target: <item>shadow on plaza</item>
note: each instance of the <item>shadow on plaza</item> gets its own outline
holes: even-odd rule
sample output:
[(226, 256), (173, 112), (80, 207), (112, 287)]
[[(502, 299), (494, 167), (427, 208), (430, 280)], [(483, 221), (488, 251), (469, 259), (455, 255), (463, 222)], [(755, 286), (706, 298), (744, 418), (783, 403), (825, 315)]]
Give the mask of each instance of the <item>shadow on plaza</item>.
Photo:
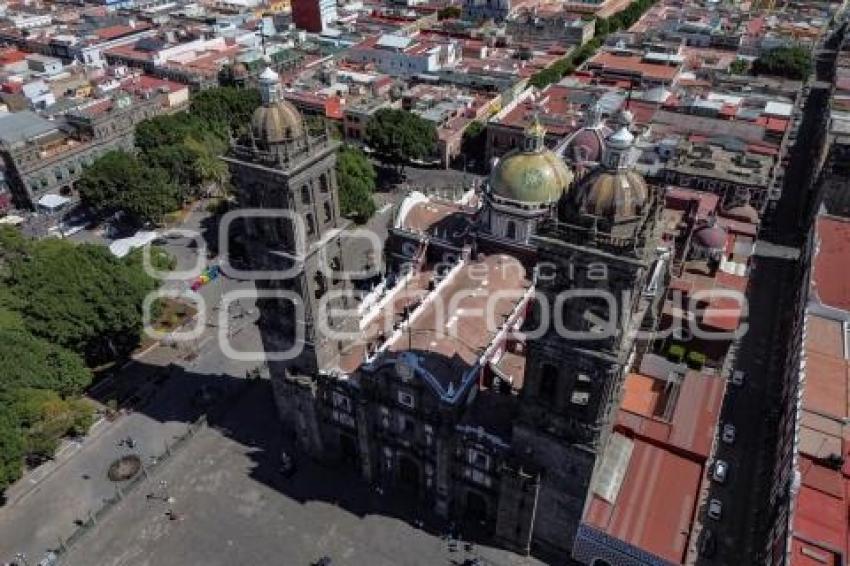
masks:
[[(123, 392), (122, 410), (140, 413), (159, 422), (176, 422), (195, 423), (201, 419), (226, 437), (244, 446), (253, 465), (250, 471), (251, 478), (300, 503), (322, 502), (336, 506), (361, 518), (371, 515), (380, 515), (401, 520), (432, 535), (444, 538), (450, 561), (461, 565), (469, 551), (474, 551), (477, 545), (495, 546), (486, 530), (474, 524), (453, 524), (437, 516), (427, 503), (402, 488), (384, 491), (369, 485), (362, 479), (353, 463), (337, 462), (321, 464), (298, 452), (289, 433), (280, 422), (273, 399), (271, 383), (267, 379), (195, 373), (177, 365), (161, 366), (136, 363), (128, 379), (136, 385)], [(282, 473), (281, 455), (284, 451), (295, 456), (296, 470), (289, 478)], [(451, 542), (447, 535), (452, 531), (457, 541)], [(116, 387), (110, 393), (114, 395), (122, 388)], [(173, 455), (179, 457), (179, 447)]]

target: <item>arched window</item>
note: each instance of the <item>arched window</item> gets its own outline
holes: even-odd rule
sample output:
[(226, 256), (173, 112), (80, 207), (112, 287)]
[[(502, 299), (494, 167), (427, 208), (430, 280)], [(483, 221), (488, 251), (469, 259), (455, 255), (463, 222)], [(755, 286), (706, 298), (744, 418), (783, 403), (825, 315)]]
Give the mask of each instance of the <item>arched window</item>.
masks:
[(514, 221), (508, 220), (506, 224), (505, 237), (511, 239), (516, 239), (516, 225)]
[(324, 210), (324, 221), (325, 223), (329, 222), (332, 218), (332, 209), (331, 205), (329, 201), (325, 201), (323, 206)]
[(307, 214), (305, 215), (307, 227), (307, 232), (308, 236), (313, 236), (316, 230), (315, 223), (314, 219), (312, 214)]
[(303, 204), (310, 204), (311, 198), (310, 190), (309, 186), (305, 184), (301, 189), (301, 199)]
[(556, 366), (550, 363), (544, 363), (541, 368), (541, 375), (539, 384), (538, 397), (545, 402), (552, 404), (554, 403), (557, 391), (558, 369)]
[(327, 174), (324, 173), (319, 176), (320, 191), (323, 193), (329, 192), (329, 182)]

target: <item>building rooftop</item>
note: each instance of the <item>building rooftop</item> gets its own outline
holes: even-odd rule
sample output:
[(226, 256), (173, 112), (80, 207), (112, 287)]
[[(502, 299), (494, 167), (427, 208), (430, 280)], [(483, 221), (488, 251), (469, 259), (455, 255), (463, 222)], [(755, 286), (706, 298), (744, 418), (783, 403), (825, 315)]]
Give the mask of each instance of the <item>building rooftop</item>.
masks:
[(56, 132), (58, 128), (56, 124), (28, 110), (20, 112), (10, 113), (0, 116), (0, 142), (7, 145), (11, 145), (29, 140), (37, 137)]
[(850, 220), (821, 216), (816, 221), (817, 248), (814, 260), (804, 346), (806, 362), (799, 421), (798, 468), (800, 486), (796, 496), (791, 539), (791, 565), (796, 566), (842, 563), (850, 550), (850, 431), (850, 374), (848, 332), (850, 289), (844, 282), (845, 276), (841, 266), (850, 261), (850, 247), (848, 243)]
[(606, 450), (601, 469), (608, 467), (610, 476), (622, 480), (602, 481), (606, 474), (594, 475), (589, 503), (585, 509), (583, 522), (608, 535), (669, 562), (678, 564), (685, 562), (705, 468), (711, 450), (726, 384), (721, 377), (688, 370), (671, 379), (669, 372), (674, 367), (656, 355), (641, 364), (641, 370), (648, 373), (633, 372), (627, 376), (610, 449)]

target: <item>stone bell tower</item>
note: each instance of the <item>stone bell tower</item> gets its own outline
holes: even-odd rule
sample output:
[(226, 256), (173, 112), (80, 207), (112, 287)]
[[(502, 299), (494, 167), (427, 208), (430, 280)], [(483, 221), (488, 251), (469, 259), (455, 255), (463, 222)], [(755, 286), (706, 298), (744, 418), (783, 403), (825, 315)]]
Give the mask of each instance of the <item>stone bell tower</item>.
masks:
[[(339, 143), (324, 134), (310, 134), (298, 109), (282, 98), (279, 76), (268, 67), (259, 77), (262, 103), (253, 115), (249, 135), (233, 143), (226, 159), (243, 217), (231, 229), (241, 229), (247, 264), (243, 269), (255, 272), (261, 331), (283, 419), (312, 420), (297, 416), (295, 390), (287, 390), (287, 381), (299, 376), (308, 385), (320, 371), (336, 366), (342, 344), (322, 329), (344, 328), (346, 323), (329, 316), (330, 309), (347, 309), (349, 298), (341, 296), (327, 302), (322, 300), (330, 291), (342, 295), (350, 286), (345, 274), (341, 233), (349, 221), (340, 218), (338, 189), (335, 167)], [(281, 360), (289, 355), (275, 356), (283, 352), (298, 352), (291, 359)]]
[(594, 470), (603, 456), (611, 428), (611, 419), (618, 405), (621, 385), (634, 349), (634, 332), (638, 329), (650, 303), (646, 298), (646, 288), (656, 260), (656, 224), (661, 207), (654, 191), (632, 167), (632, 134), (624, 127), (608, 136), (600, 165), (574, 185), (562, 199), (557, 221), (542, 225), (535, 239), (539, 262), (536, 283), (539, 300), (528, 324), (546, 329), (539, 338), (529, 341), (519, 420), (514, 427), (514, 444), (519, 455), (541, 469), (541, 484), (533, 530), (533, 541), (558, 552), (570, 551), (580, 521)]

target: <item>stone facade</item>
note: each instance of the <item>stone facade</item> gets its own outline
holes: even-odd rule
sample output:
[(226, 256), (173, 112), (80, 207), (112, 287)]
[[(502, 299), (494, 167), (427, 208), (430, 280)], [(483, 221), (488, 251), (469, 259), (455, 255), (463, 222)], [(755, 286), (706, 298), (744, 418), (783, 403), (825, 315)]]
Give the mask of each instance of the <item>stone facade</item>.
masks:
[(0, 150), (5, 168), (5, 176), (18, 207), (32, 209), (42, 196), (49, 193), (60, 193), (67, 196), (73, 196), (73, 185), (79, 178), (85, 166), (91, 165), (100, 155), (115, 150), (134, 151), (134, 129), (139, 122), (162, 113), (165, 107), (162, 94), (146, 99), (136, 98), (123, 94), (113, 100), (101, 101), (95, 104), (110, 106), (108, 110), (94, 112), (81, 109), (65, 115), (65, 128), (57, 127), (46, 135), (9, 144), (3, 143)]

